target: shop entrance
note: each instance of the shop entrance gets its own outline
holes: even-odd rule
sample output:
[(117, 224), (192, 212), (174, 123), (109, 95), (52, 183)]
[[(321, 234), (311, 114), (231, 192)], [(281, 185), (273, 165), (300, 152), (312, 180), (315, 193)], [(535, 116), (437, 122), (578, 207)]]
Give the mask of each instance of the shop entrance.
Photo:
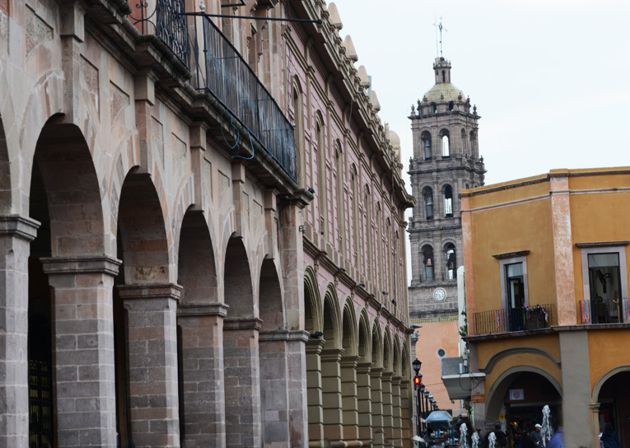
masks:
[(617, 442), (619, 447), (630, 448), (630, 386), (630, 372), (627, 371), (618, 373), (607, 380), (600, 390), (598, 400), (600, 405), (599, 412), (599, 430), (602, 434), (602, 441), (609, 441), (610, 446), (615, 446), (613, 441)]

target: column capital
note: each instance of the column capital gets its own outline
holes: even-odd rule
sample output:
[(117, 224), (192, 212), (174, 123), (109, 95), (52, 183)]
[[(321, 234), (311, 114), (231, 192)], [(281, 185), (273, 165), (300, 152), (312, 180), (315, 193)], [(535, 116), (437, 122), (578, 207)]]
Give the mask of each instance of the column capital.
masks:
[(189, 305), (180, 303), (177, 310), (179, 318), (212, 316), (226, 317), (229, 309), (229, 306), (225, 304), (216, 302), (204, 305)]
[(33, 219), (16, 215), (11, 215), (7, 216), (0, 216), (0, 235), (13, 235), (29, 242), (35, 239), (37, 235), (37, 230), (40, 226), (39, 222)]
[(381, 378), (383, 374), (383, 368), (381, 367), (377, 367), (379, 368), (371, 368), (370, 372), (370, 376), (376, 378)]
[(383, 371), (382, 373), (382, 377), (384, 381), (392, 381), (393, 373), (394, 372), (388, 371)]
[(299, 330), (276, 330), (272, 331), (266, 331), (260, 332), (259, 341), (295, 341), (307, 343), (309, 340), (309, 334), (307, 331)]
[(224, 321), (224, 330), (230, 331), (247, 330), (252, 330), (259, 331), (262, 327), (262, 320), (258, 318), (252, 317), (241, 318), (231, 317), (226, 317)]
[(309, 339), (306, 343), (306, 353), (309, 354), (315, 354), (319, 355), (322, 351), (325, 341), (321, 339)]
[(357, 365), (357, 373), (368, 374), (371, 372), (372, 363), (368, 362), (358, 362)]
[(120, 260), (104, 255), (98, 256), (86, 256), (64, 257), (46, 257), (40, 259), (45, 274), (50, 275), (68, 275), (100, 273), (114, 276), (118, 275), (119, 267), (122, 263)]
[(400, 385), (402, 382), (402, 377), (400, 376), (392, 376), (391, 381), (393, 386), (394, 385)]
[(342, 356), (340, 364), (341, 364), (341, 367), (345, 367), (356, 368), (357, 366), (358, 360), (358, 356)]
[(324, 361), (335, 361), (340, 362), (343, 351), (342, 349), (334, 348), (330, 348), (328, 349), (323, 349), (321, 352), (321, 360)]
[(599, 403), (591, 403), (588, 405), (590, 410), (593, 412), (599, 412), (599, 411), (601, 404)]
[(180, 285), (169, 283), (164, 284), (127, 284), (118, 286), (120, 298), (126, 300), (149, 299), (160, 299), (158, 298), (179, 300), (183, 289)]

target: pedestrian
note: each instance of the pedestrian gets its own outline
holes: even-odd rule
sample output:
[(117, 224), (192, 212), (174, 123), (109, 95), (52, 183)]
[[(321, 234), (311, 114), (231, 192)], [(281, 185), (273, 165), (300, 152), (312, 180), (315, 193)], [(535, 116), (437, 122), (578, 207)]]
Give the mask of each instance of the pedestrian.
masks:
[(506, 433), (502, 431), (501, 426), (499, 423), (495, 424), (495, 428), (494, 432), (496, 437), (496, 444), (497, 448), (506, 448), (507, 446), (507, 438)]
[(546, 446), (546, 448), (564, 448), (563, 431), (563, 427), (559, 426), (554, 434), (551, 439)]
[(535, 445), (533, 445), (540, 448), (544, 446), (543, 441), (542, 432), (541, 434), (542, 425), (538, 423), (536, 423), (533, 430), (530, 435), (531, 438)]

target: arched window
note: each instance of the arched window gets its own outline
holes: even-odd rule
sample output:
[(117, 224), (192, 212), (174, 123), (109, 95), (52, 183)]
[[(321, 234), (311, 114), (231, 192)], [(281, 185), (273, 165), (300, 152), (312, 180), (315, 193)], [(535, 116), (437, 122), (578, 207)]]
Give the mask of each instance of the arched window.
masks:
[(462, 129), (461, 132), (461, 138), (462, 150), (464, 153), (468, 149), (467, 134), (465, 129)]
[[(345, 219), (343, 205), (343, 187), (344, 183), (343, 178), (344, 173), (343, 166), (343, 152), (340, 140), (336, 140), (335, 147), (335, 170), (336, 180), (335, 184), (336, 212), (337, 218), (340, 224), (338, 231), (338, 239), (337, 243), (339, 246), (340, 250), (343, 250), (343, 237), (346, 224)], [(328, 217), (330, 222), (332, 217)], [(335, 226), (331, 224), (331, 228)]]
[(305, 160), (304, 147), (304, 129), (303, 106), (303, 97), (300, 85), (296, 78), (293, 84), (293, 103), (294, 123), (295, 125), (294, 130), (294, 134), (297, 156), (297, 160), (298, 182), (302, 185), (304, 185), (306, 180), (305, 171), (305, 165), (304, 158)]
[(475, 131), (474, 130), (470, 132), (470, 143), (471, 153), (473, 157), (477, 157), (478, 153), (477, 142), (477, 135)]
[(450, 138), (448, 130), (442, 130), (440, 133), (441, 139), (441, 143), (442, 157), (446, 157), (444, 158), (450, 157)]
[(451, 243), (447, 243), (444, 247), (445, 258), (446, 264), (446, 280), (455, 280), (457, 273), (457, 264), (455, 244)]
[(454, 108), (454, 102), (452, 101), (450, 101), (448, 105), (449, 111), (452, 111)]
[(425, 212), (425, 217), (428, 221), (433, 219), (433, 192), (431, 188), (427, 186), (423, 190), (422, 194), (424, 202)]
[(437, 113), (437, 107), (436, 103), (431, 103), (431, 107), (432, 111), (433, 114)]
[(443, 189), (444, 205), (444, 213), (445, 217), (453, 217), (453, 193), (451, 185), (445, 185)]
[(433, 248), (429, 245), (425, 245), (422, 247), (422, 251), (424, 270), (424, 280), (429, 282), (434, 280), (434, 259)]
[(327, 204), (326, 200), (325, 153), (324, 125), (322, 115), (317, 111), (316, 126), (317, 161), (318, 177), (317, 175), (318, 183), (316, 193), (318, 197), (319, 213), (320, 235), (326, 235)]
[(423, 150), (423, 156), (424, 160), (430, 160), (432, 156), (432, 147), (431, 134), (427, 131), (426, 131), (422, 133), (421, 138), (421, 142)]

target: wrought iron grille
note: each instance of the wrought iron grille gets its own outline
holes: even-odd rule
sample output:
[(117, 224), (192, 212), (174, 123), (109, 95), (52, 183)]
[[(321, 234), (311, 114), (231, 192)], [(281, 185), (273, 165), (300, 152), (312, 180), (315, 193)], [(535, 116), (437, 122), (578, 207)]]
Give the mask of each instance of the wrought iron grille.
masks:
[(293, 127), (276, 102), (237, 50), (210, 19), (198, 14), (195, 18), (195, 36), (198, 36), (198, 20), (202, 23), (201, 28), (202, 36), (196, 38), (194, 51), (195, 55), (195, 76), (197, 88), (205, 90), (216, 98), (229, 112), (234, 118), (248, 130), (250, 138), (256, 139), (265, 150), (293, 180), (297, 180), (296, 153)]
[(527, 307), (523, 307), (508, 309), (499, 309), (474, 313), (471, 317), (468, 327), (469, 329), (469, 335), (480, 335), (519, 331), (526, 331), (547, 328), (557, 323), (557, 318), (554, 304), (543, 304)]
[(185, 0), (157, 0), (156, 11), (156, 34), (173, 52), (187, 67), (190, 67), (190, 47), (187, 23), (187, 19), (185, 15)]

